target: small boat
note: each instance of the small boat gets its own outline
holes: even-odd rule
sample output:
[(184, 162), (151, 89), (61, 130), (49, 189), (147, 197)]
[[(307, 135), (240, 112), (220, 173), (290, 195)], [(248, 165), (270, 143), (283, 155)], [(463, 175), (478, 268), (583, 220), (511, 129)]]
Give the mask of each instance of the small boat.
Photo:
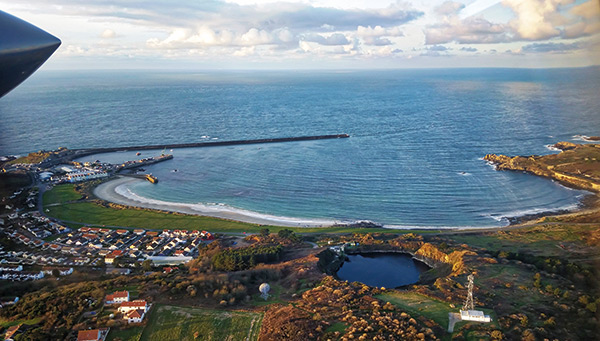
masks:
[(158, 183), (158, 179), (157, 177), (152, 175), (153, 174), (146, 174), (146, 180), (147, 180), (152, 183), (154, 184)]
[(141, 155), (141, 152), (137, 152), (136, 155), (137, 156)]
[(178, 169), (173, 169), (172, 172), (178, 172)]

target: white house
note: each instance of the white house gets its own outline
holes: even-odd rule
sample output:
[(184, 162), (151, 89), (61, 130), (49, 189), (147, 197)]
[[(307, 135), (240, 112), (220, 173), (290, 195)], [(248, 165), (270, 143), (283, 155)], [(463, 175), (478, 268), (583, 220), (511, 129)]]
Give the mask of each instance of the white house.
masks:
[(484, 311), (472, 310), (460, 310), (461, 321), (462, 320), (469, 321), (486, 322), (490, 322), (491, 320), (490, 316), (488, 315), (484, 315)]
[(119, 303), (128, 302), (130, 298), (129, 296), (129, 292), (127, 291), (117, 291), (112, 294), (106, 296), (105, 301), (106, 304), (115, 304)]
[(141, 309), (137, 309), (131, 311), (123, 317), (128, 320), (128, 323), (141, 323), (144, 317), (145, 313), (145, 311)]
[(57, 269), (58, 270), (60, 275), (63, 276), (69, 275), (73, 273), (73, 268), (71, 267), (68, 268), (64, 267), (44, 267), (43, 270), (44, 273), (48, 275), (52, 275), (52, 271), (55, 269)]
[(147, 307), (148, 309), (147, 302), (144, 300), (134, 300), (136, 301), (125, 302), (121, 303), (121, 304), (118, 310), (123, 314), (127, 314), (131, 311), (137, 310), (141, 310), (146, 313)]

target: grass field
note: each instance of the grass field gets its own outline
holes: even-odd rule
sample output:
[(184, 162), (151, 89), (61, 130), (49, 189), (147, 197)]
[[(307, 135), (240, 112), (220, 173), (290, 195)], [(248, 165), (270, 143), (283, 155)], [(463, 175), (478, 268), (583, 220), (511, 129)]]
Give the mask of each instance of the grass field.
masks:
[(76, 200), (81, 199), (82, 195), (74, 190), (74, 185), (70, 184), (65, 184), (56, 186), (50, 191), (46, 191), (43, 195), (43, 205), (46, 206), (52, 204), (56, 204), (63, 203)]
[(0, 329), (6, 328), (20, 324), (29, 325), (34, 325), (39, 323), (42, 319), (41, 317), (37, 317), (37, 318), (27, 320), (25, 319), (16, 320), (12, 321), (8, 320), (0, 319)]
[(110, 329), (107, 339), (107, 341), (119, 340), (124, 341), (140, 341), (141, 334), (144, 328), (142, 325), (138, 327), (133, 327), (121, 330), (113, 328)]
[(221, 311), (197, 308), (192, 308), (161, 305), (155, 305), (151, 312), (146, 326), (141, 335), (141, 340), (147, 341), (154, 340), (203, 340), (257, 340), (262, 322), (262, 314), (249, 312), (227, 311)]
[(494, 251), (498, 250), (517, 253), (522, 252), (547, 256), (573, 256), (573, 254), (558, 246), (561, 244), (570, 244), (582, 247), (586, 246), (582, 237), (587, 233), (597, 230), (597, 227), (590, 225), (575, 225), (566, 223), (543, 226), (528, 227), (521, 229), (499, 232), (491, 234), (481, 234), (475, 235), (465, 234), (449, 235), (444, 238), (451, 239), (458, 243), (463, 243), (472, 246)]
[[(105, 207), (92, 202), (65, 203), (80, 198), (80, 194), (75, 191), (73, 185), (68, 184), (57, 186), (44, 194), (44, 209), (47, 215), (61, 220), (99, 226), (113, 226), (152, 229), (175, 229), (198, 230), (204, 229), (215, 232), (244, 232), (255, 233), (264, 228), (268, 228), (272, 233), (287, 228), (300, 233), (351, 233), (358, 232), (362, 233), (373, 232), (400, 233), (414, 233), (414, 230), (394, 230), (379, 228), (356, 228), (342, 227), (320, 228), (294, 228), (275, 226), (265, 226), (216, 218), (201, 216), (173, 214), (141, 209), (118, 209)], [(55, 206), (46, 206), (53, 204)]]
[(443, 327), (446, 330), (448, 326), (448, 312), (457, 312), (457, 309), (451, 309), (448, 303), (413, 292), (396, 292), (392, 293), (389, 293), (377, 295), (376, 298), (393, 304), (404, 311), (413, 316), (422, 316), (432, 320)]

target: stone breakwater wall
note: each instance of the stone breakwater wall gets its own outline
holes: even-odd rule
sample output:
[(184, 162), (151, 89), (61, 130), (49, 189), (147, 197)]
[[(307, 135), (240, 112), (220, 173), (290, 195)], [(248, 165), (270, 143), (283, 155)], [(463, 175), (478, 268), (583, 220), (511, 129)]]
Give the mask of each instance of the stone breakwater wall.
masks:
[(347, 134), (335, 134), (333, 135), (323, 135), (309, 136), (291, 137), (279, 138), (257, 139), (243, 140), (219, 141), (173, 144), (147, 145), (102, 148), (80, 149), (72, 149), (76, 157), (80, 157), (88, 155), (113, 152), (122, 151), (151, 150), (149, 149), (169, 149), (186, 148), (209, 147), (223, 146), (240, 145), (252, 144), (275, 143), (301, 141), (305, 141), (331, 139), (347, 138), (351, 137)]

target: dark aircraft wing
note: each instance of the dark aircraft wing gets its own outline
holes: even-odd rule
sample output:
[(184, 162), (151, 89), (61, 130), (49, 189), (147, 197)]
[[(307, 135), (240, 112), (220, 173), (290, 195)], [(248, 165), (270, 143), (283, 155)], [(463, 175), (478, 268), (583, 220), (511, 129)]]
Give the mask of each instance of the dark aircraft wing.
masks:
[(57, 49), (61, 43), (59, 39), (40, 29), (26, 22), (7, 13), (0, 11), (0, 98), (12, 90), (37, 70), (52, 54)]

